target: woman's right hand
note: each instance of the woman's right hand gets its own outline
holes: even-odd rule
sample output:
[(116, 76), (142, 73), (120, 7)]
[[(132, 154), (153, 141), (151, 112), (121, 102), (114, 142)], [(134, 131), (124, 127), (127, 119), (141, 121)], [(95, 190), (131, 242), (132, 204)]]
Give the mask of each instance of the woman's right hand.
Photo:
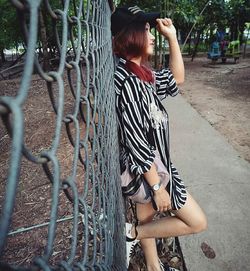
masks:
[(169, 194), (163, 186), (161, 186), (159, 190), (155, 191), (154, 192), (154, 200), (158, 209), (157, 211), (162, 212), (164, 212), (172, 209), (170, 196)]
[(159, 33), (166, 37), (167, 39), (176, 38), (176, 30), (173, 24), (171, 19), (170, 18), (166, 18), (162, 19), (158, 18), (160, 19), (156, 19), (157, 23), (156, 29), (157, 29)]

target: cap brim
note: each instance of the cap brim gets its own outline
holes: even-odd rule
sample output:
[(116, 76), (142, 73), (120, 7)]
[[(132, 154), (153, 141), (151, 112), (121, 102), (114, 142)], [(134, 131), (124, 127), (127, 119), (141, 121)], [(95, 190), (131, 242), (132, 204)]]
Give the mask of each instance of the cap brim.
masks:
[(153, 12), (151, 13), (146, 13), (138, 15), (137, 19), (135, 20), (137, 21), (146, 22), (144, 23), (148, 22), (150, 24), (151, 28), (156, 27), (157, 24), (156, 19), (159, 18), (160, 18), (160, 12)]

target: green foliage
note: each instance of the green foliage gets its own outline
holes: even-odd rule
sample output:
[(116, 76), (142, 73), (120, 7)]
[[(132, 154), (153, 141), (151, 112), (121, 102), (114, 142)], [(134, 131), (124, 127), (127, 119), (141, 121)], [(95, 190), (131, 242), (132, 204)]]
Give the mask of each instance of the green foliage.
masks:
[(21, 41), (21, 33), (19, 25), (16, 14), (16, 10), (10, 3), (10, 1), (6, 0), (0, 0), (0, 23), (1, 27), (0, 36), (0, 49), (7, 49), (15, 47), (17, 43)]
[[(0, 52), (4, 49), (10, 49), (15, 47), (24, 40), (23, 38), (19, 20), (17, 14), (16, 9), (11, 3), (11, 1), (7, 0), (0, 0), (0, 23), (1, 27), (0, 36)], [(55, 35), (52, 28), (52, 20), (50, 16), (48, 16), (47, 11), (42, 2), (41, 9), (45, 23), (46, 28), (47, 32), (47, 37), (49, 46), (55, 46)], [(61, 1), (55, 0), (50, 0), (49, 2), (51, 6), (52, 10), (59, 9), (63, 8)], [(70, 1), (69, 11), (68, 12), (69, 16), (76, 16), (74, 6), (72, 1)], [(86, 10), (87, 4), (87, 0), (84, 0), (83, 9)], [(76, 5), (78, 6), (80, 1), (79, 0), (75, 0)], [(38, 33), (38, 40), (40, 43), (40, 33)], [(59, 26), (59, 34), (61, 34), (60, 25)]]
[(155, 10), (162, 11), (162, 16), (171, 17), (177, 29), (181, 31), (185, 37), (195, 23), (195, 28), (193, 32), (209, 32), (211, 37), (215, 30), (224, 31), (228, 28), (230, 29), (231, 39), (238, 39), (239, 33), (243, 33), (246, 26), (245, 22), (250, 22), (250, 0), (210, 0), (208, 3), (208, 0), (166, 0), (156, 1), (148, 0), (144, 1), (140, 0), (135, 1), (127, 0), (120, 0), (118, 5), (137, 5), (147, 11), (153, 11)]
[(230, 0), (227, 5), (228, 13), (228, 22), (230, 27), (231, 33), (231, 39), (237, 39), (239, 35), (239, 33), (241, 34), (240, 39), (242, 39), (242, 33), (243, 33), (246, 26), (246, 22), (250, 22), (250, 0)]
[[(209, 48), (209, 45), (205, 43), (202, 43), (198, 45), (197, 50), (198, 52), (202, 52), (204, 53), (208, 52)], [(189, 46), (185, 46), (184, 51), (183, 49), (183, 53), (185, 53), (192, 54), (195, 48), (195, 47), (193, 44)]]
[[(146, 11), (161, 11), (162, 17), (166, 16), (172, 18), (177, 29), (181, 32), (185, 37), (195, 23), (194, 33), (200, 31), (205, 33), (209, 32), (211, 37), (215, 30), (224, 30), (230, 27), (231, 39), (236, 39), (239, 35), (239, 33), (243, 33), (246, 26), (246, 22), (250, 22), (250, 0), (211, 0), (209, 5), (207, 0), (162, 0), (158, 1), (152, 0), (117, 0), (114, 2), (120, 6), (128, 5), (130, 6), (137, 5)], [(16, 9), (13, 6), (9, 0), (0, 0), (0, 23), (1, 27), (0, 36), (0, 50), (12, 48), (22, 41), (22, 37), (21, 33), (20, 24), (17, 19)], [(55, 42), (54, 40), (55, 36), (52, 29), (52, 19), (47, 14), (42, 4), (41, 6), (47, 31), (48, 42), (51, 47)], [(49, 2), (53, 10), (62, 7), (61, 1), (55, 0), (50, 0)], [(75, 10), (73, 5), (73, 1), (70, 1), (69, 14), (70, 16), (75, 15)], [(84, 5), (83, 9), (85, 14), (88, 0), (84, 0)], [(78, 6), (79, 0), (75, 0), (75, 1)], [(204, 8), (204, 13), (200, 13)], [(37, 39), (41, 39), (39, 35)]]
[(160, 9), (161, 2), (160, 1), (148, 0), (147, 1), (141, 0), (121, 0), (119, 5), (117, 6), (133, 6), (137, 5), (138, 6), (142, 9), (146, 11), (159, 11)]

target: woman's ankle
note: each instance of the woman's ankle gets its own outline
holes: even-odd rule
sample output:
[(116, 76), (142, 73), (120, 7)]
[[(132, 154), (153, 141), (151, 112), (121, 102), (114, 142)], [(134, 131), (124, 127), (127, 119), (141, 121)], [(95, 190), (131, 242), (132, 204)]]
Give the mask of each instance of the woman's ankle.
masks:
[(132, 225), (131, 232), (132, 237), (137, 239), (138, 241), (138, 223), (136, 223)]
[(132, 241), (136, 239), (137, 239), (138, 232), (137, 231), (137, 225), (135, 224), (126, 223), (126, 236), (128, 240), (128, 241)]
[(138, 225), (136, 224), (135, 223), (132, 227), (131, 232), (132, 230), (132, 234), (137, 240), (138, 238)]

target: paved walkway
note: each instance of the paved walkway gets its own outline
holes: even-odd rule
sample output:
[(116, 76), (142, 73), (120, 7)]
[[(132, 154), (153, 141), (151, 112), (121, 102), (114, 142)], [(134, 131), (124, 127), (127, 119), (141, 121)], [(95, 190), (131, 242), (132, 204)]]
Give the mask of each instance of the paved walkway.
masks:
[[(170, 119), (171, 139), (170, 137), (172, 159), (190, 192), (199, 203), (204, 210), (208, 219), (208, 230), (201, 234), (183, 237), (180, 237), (180, 241), (188, 271), (246, 271), (250, 270), (250, 164), (240, 157), (239, 153), (232, 147), (222, 135), (218, 132), (190, 106), (182, 96), (178, 95), (177, 97), (167, 99), (166, 106), (170, 115)], [(213, 249), (216, 256), (212, 259), (205, 256), (201, 248), (202, 243), (205, 243)]]

